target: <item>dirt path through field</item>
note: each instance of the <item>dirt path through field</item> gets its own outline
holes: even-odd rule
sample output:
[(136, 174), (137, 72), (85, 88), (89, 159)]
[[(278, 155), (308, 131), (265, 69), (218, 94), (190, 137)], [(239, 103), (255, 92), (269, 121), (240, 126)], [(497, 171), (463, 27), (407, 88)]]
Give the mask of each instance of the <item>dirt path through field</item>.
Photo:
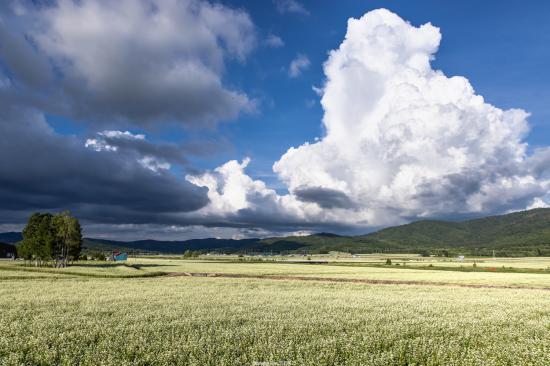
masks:
[(550, 287), (519, 286), (501, 285), (466, 284), (462, 283), (418, 281), (394, 280), (361, 279), (353, 278), (325, 277), (302, 276), (280, 275), (255, 275), (227, 273), (203, 272), (170, 272), (165, 276), (172, 277), (178, 277), (182, 276), (191, 277), (210, 277), (233, 278), (253, 279), (272, 280), (287, 280), (310, 281), (337, 282), (370, 284), (377, 285), (409, 285), (432, 286), (458, 287), (471, 288), (504, 289), (516, 289), (539, 290), (550, 291)]

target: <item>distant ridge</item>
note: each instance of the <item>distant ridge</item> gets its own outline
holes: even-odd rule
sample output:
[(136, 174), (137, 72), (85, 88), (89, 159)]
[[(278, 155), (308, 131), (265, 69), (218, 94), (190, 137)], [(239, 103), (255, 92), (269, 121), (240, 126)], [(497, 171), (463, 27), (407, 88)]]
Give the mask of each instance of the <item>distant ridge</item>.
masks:
[[(275, 237), (262, 239), (256, 238), (238, 240), (209, 238), (180, 241), (161, 241), (155, 240), (121, 241), (92, 238), (84, 238), (84, 250), (89, 251), (99, 250), (106, 251), (116, 249), (149, 253), (182, 254), (185, 250), (214, 251), (229, 253), (327, 253), (331, 251), (342, 251), (354, 253), (392, 252), (403, 253), (417, 253), (443, 255), (465, 254), (472, 255), (492, 255), (494, 250), (498, 256), (550, 256), (550, 208), (540, 208), (508, 214), (456, 222), (437, 220), (423, 220), (404, 225), (386, 228), (373, 233), (357, 236), (343, 236), (325, 232), (304, 236)], [(0, 233), (0, 242), (15, 243), (21, 240), (21, 232)]]
[(322, 232), (320, 233), (319, 233), (308, 235), (310, 236), (327, 237), (335, 237), (333, 238), (341, 237), (341, 235), (336, 234), (332, 233)]
[(122, 248), (128, 251), (147, 252), (169, 254), (183, 254), (186, 250), (199, 251), (209, 251), (222, 249), (226, 252), (235, 252), (248, 247), (260, 241), (260, 239), (241, 239), (243, 240), (209, 238), (205, 239), (195, 239), (184, 241), (168, 241), (150, 240), (128, 241), (120, 241), (91, 238), (84, 238), (84, 248), (87, 250), (109, 250)]
[(22, 240), (22, 234), (19, 232), (3, 232), (5, 233), (0, 233), (0, 242), (2, 242), (10, 244), (14, 244)]

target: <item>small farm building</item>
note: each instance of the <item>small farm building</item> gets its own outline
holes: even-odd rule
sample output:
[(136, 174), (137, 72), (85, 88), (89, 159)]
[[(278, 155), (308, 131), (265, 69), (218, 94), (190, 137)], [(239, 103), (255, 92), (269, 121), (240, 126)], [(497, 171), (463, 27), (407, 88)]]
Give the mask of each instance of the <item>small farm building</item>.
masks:
[(117, 250), (115, 250), (112, 255), (111, 258), (113, 261), (126, 261), (128, 258), (128, 254), (126, 253), (121, 252)]

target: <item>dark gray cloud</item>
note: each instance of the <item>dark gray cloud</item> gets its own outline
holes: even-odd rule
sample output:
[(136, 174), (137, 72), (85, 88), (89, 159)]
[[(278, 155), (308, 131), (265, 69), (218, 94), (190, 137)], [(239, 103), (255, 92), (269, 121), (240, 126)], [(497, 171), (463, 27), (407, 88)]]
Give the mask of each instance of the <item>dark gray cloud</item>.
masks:
[(470, 172), (465, 172), (461, 174), (452, 174), (445, 176), (438, 180), (425, 182), (418, 185), (417, 192), (412, 199), (419, 201), (421, 205), (432, 208), (437, 207), (436, 211), (445, 212), (450, 210), (461, 211), (467, 210), (468, 202), (472, 195), (479, 192), (482, 187), (482, 182), (486, 179), (481, 172), (474, 171)]
[(350, 209), (354, 207), (354, 203), (345, 193), (337, 190), (319, 187), (305, 187), (294, 190), (294, 195), (300, 200), (306, 202), (310, 202), (318, 204), (322, 208), (332, 209), (333, 208), (341, 208)]
[[(256, 43), (254, 26), (246, 12), (195, 0), (168, 2), (150, 0), (114, 2), (99, 0), (78, 2), (69, 1), (45, 3), (21, 2), (18, 7), (3, 6), (0, 16), (0, 60), (13, 76), (13, 81), (33, 87), (33, 93), (41, 92), (49, 95), (49, 101), (39, 107), (54, 109), (79, 120), (108, 123), (123, 123), (145, 126), (160, 122), (169, 122), (197, 126), (212, 125), (221, 120), (234, 119), (240, 112), (254, 109), (254, 104), (245, 93), (227, 88), (223, 82), (225, 64), (228, 59), (244, 61)], [(92, 27), (98, 19), (104, 22)]]
[[(488, 166), (484, 169), (476, 170), (466, 170), (460, 173), (446, 175), (437, 180), (429, 180), (418, 185), (417, 192), (412, 198), (419, 206), (428, 208), (426, 214), (432, 216), (459, 218), (467, 217), (472, 214), (471, 206), (474, 201), (479, 199), (478, 209), (474, 213), (496, 214), (515, 209), (528, 207), (534, 198), (546, 195), (546, 189), (535, 180), (523, 184), (511, 192), (504, 187), (500, 187), (502, 180), (509, 179), (510, 171), (518, 173), (526, 169), (537, 174), (533, 176), (542, 177), (543, 173), (547, 172), (548, 166), (537, 171), (537, 165), (529, 163), (513, 168), (511, 166), (505, 167)], [(538, 156), (534, 156), (537, 161)]]
[(132, 222), (132, 217), (140, 217), (144, 221), (151, 220), (157, 215), (168, 213), (179, 213), (197, 210), (208, 203), (205, 188), (198, 187), (176, 176), (167, 170), (154, 171), (122, 154), (110, 151), (95, 151), (85, 148), (83, 142), (76, 138), (56, 134), (45, 121), (41, 113), (26, 109), (10, 108), (0, 112), (0, 198), (3, 210), (25, 211), (71, 209), (82, 214), (88, 219), (103, 222), (106, 211), (114, 213), (111, 219), (120, 223)]
[(7, 26), (0, 21), (0, 58), (13, 73), (16, 79), (31, 87), (45, 87), (51, 82), (53, 77), (50, 65), (47, 60), (43, 55), (36, 51), (36, 49), (23, 35), (11, 32), (5, 27)]

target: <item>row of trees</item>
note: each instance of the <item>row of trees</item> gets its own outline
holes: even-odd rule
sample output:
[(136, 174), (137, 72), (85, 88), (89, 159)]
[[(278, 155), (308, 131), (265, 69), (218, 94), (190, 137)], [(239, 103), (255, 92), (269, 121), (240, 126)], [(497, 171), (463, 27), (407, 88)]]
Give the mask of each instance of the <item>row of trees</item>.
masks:
[(186, 250), (183, 255), (184, 258), (186, 259), (193, 258), (197, 258), (201, 254), (200, 251), (196, 251)]
[(66, 267), (69, 260), (74, 260), (79, 258), (82, 245), (82, 236), (80, 222), (66, 211), (58, 214), (53, 215), (49, 213), (35, 213), (30, 217), (28, 222), (22, 233), (23, 239), (18, 248), (18, 256), (28, 260), (34, 261), (36, 266), (48, 265), (49, 264), (58, 267)]

